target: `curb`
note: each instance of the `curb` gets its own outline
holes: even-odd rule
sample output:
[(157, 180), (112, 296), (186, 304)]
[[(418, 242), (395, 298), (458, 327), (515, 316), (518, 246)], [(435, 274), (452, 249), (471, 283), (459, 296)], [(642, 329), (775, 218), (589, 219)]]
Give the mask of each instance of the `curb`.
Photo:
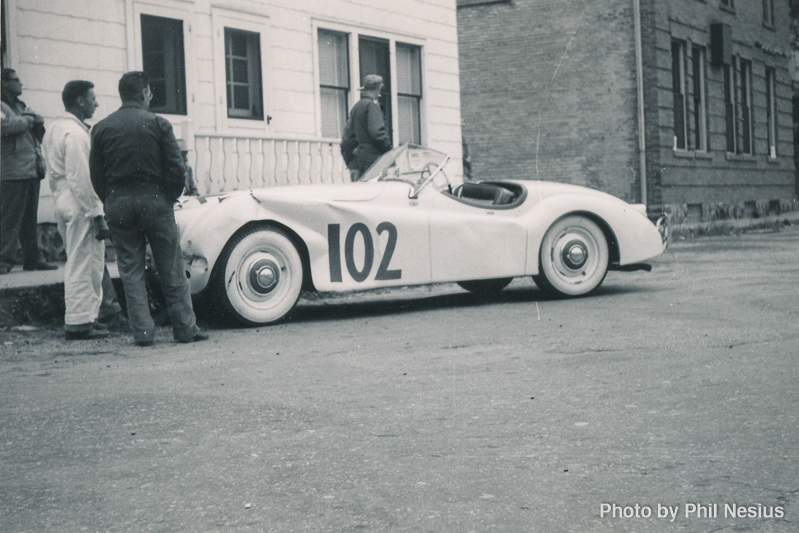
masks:
[(786, 226), (799, 225), (799, 210), (776, 215), (757, 218), (717, 220), (704, 222), (673, 224), (670, 227), (672, 241), (678, 239), (694, 238), (704, 236), (711, 236), (730, 235), (765, 229), (772, 229)]

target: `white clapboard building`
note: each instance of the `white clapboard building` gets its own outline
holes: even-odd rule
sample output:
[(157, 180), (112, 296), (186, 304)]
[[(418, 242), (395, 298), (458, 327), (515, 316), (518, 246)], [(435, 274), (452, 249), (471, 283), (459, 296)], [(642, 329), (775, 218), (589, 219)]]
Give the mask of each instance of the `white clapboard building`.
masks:
[[(60, 93), (67, 80), (86, 79), (93, 81), (100, 106), (91, 122), (97, 122), (120, 106), (116, 85), (123, 72), (143, 69), (150, 74), (154, 96), (151, 109), (171, 121), (177, 137), (185, 141), (200, 192), (206, 194), (253, 187), (289, 184), (342, 182), (349, 179), (339, 151), (340, 135), (350, 107), (357, 101), (362, 77), (375, 72), (387, 81), (381, 100), (395, 145), (405, 142), (424, 144), (452, 155), (451, 174), (461, 175), (461, 139), (456, 0), (146, 0), (3, 0), (3, 65), (16, 69), (24, 85), (23, 101), (51, 121), (62, 112)], [(54, 220), (48, 185), (42, 187), (40, 223)]]

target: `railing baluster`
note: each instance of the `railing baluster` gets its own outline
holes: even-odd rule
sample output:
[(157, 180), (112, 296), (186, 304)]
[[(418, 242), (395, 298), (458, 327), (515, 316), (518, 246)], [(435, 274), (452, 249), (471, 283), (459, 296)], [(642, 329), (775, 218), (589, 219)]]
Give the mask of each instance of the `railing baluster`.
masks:
[(266, 186), (265, 185), (263, 149), (264, 139), (252, 139), (250, 143), (252, 162), (250, 174), (253, 186), (258, 188)]
[(225, 191), (224, 174), (224, 150), (223, 143), (224, 139), (220, 138), (215, 138), (211, 150), (212, 163), (210, 169), (210, 174), (213, 185), (212, 192), (217, 193)]
[(213, 194), (237, 190), (284, 185), (336, 183), (349, 182), (349, 174), (340, 155), (338, 143), (313, 139), (282, 139), (266, 137), (252, 137), (217, 134), (197, 134), (193, 146), (194, 153), (191, 159), (198, 188), (204, 194)]

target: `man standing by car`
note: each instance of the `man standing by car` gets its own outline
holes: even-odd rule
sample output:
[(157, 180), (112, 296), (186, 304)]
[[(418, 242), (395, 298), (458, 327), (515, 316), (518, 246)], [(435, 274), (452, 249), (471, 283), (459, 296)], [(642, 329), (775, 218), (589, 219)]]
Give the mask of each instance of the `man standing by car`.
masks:
[(393, 148), (384, 121), (383, 114), (378, 101), (383, 84), (382, 76), (373, 74), (365, 76), (363, 86), (359, 88), (361, 92), (361, 99), (352, 108), (342, 136), (341, 149), (342, 155), (350, 171), (352, 181), (357, 181), (364, 172), (384, 153)]
[(173, 205), (184, 189), (184, 170), (181, 153), (169, 121), (148, 111), (152, 93), (146, 72), (128, 72), (122, 76), (118, 86), (122, 107), (101, 121), (93, 128), (90, 160), (91, 180), (97, 195), (104, 204), (108, 224), (117, 255), (117, 262), (126, 297), (129, 325), (135, 341), (140, 347), (153, 345), (156, 326), (150, 313), (145, 278), (146, 246), (149, 242), (159, 275), (162, 291), (166, 300), (175, 341), (187, 343), (205, 340), (209, 337), (197, 327), (188, 282), (184, 273), (178, 231), (174, 216)]
[(45, 132), (43, 118), (29, 109), (19, 98), (22, 93), (22, 83), (14, 69), (2, 68), (2, 118), (0, 127), (2, 152), (0, 156), (0, 180), (2, 187), (0, 198), (0, 274), (6, 274), (16, 261), (17, 246), (21, 244), (24, 270), (53, 270), (57, 267), (43, 261), (38, 246), (37, 219), (40, 185), (46, 171), (39, 146)]
[(105, 240), (108, 236), (108, 228), (104, 220), (102, 204), (93, 189), (89, 174), (90, 128), (84, 121), (91, 118), (98, 106), (94, 92), (94, 83), (84, 80), (74, 80), (67, 83), (62, 92), (62, 100), (66, 111), (50, 127), (44, 138), (43, 149), (50, 178), (50, 186), (54, 194), (58, 229), (64, 242), (67, 258), (64, 271), (65, 321), (65, 339), (71, 340), (102, 338), (108, 335), (108, 330), (96, 323), (103, 298), (103, 279), (105, 267)]

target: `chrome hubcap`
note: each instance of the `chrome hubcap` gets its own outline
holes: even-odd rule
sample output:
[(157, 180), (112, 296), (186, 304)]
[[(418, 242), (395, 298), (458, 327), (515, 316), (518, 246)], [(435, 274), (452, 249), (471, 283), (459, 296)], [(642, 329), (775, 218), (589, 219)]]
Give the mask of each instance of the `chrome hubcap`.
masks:
[(565, 266), (573, 270), (577, 270), (583, 267), (586, 263), (588, 259), (588, 250), (586, 246), (582, 241), (576, 240), (572, 240), (565, 245), (562, 250), (562, 259)]
[(273, 290), (278, 285), (280, 277), (280, 270), (277, 264), (273, 261), (269, 259), (260, 259), (251, 265), (249, 272), (249, 286), (257, 293), (262, 294), (266, 294)]

